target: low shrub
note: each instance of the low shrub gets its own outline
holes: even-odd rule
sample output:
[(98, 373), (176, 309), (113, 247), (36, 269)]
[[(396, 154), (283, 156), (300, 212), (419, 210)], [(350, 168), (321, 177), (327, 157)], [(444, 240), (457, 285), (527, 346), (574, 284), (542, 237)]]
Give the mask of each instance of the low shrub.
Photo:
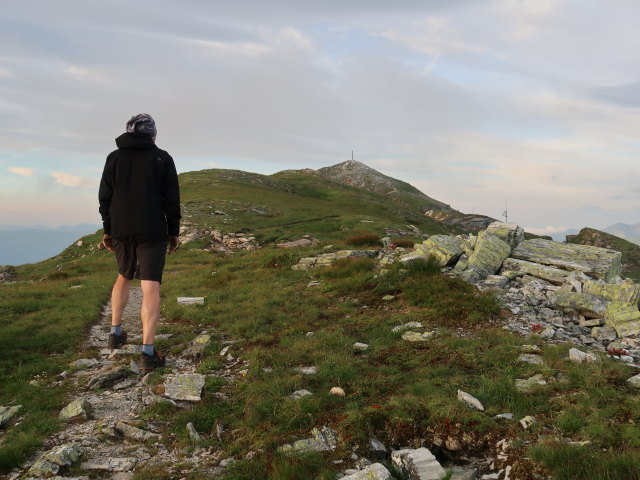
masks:
[(362, 235), (353, 236), (346, 239), (345, 243), (352, 246), (381, 246), (381, 237), (376, 234), (360, 234)]

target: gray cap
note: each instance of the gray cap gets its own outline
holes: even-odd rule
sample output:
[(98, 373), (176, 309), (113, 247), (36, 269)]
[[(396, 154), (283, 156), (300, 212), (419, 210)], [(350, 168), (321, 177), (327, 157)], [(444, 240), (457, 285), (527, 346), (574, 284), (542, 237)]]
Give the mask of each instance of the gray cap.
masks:
[(126, 131), (130, 133), (136, 132), (140, 132), (148, 134), (152, 137), (156, 137), (157, 131), (154, 119), (149, 115), (145, 113), (141, 113), (133, 116), (127, 121), (126, 126)]

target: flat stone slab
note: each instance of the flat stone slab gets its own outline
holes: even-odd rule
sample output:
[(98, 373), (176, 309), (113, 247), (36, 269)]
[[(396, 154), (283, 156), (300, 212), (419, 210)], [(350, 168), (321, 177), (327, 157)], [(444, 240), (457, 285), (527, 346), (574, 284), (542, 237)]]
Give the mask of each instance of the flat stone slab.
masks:
[(546, 280), (556, 285), (562, 285), (570, 274), (569, 271), (542, 264), (511, 258), (507, 258), (503, 263), (501, 271), (504, 272), (517, 272), (530, 275), (539, 278)]
[(400, 258), (400, 262), (406, 262), (418, 259), (426, 259), (431, 256), (437, 259), (438, 263), (442, 266), (451, 265), (458, 259), (463, 252), (462, 246), (463, 242), (460, 238), (446, 235), (433, 235), (421, 244), (417, 244), (414, 252), (408, 253)]
[(549, 299), (549, 303), (556, 308), (563, 309), (569, 308), (577, 311), (587, 318), (602, 318), (607, 310), (609, 302), (603, 298), (599, 296), (587, 293), (571, 292), (562, 290), (558, 290), (553, 293)]
[(585, 293), (589, 293), (600, 296), (610, 301), (637, 304), (640, 299), (640, 285), (629, 279), (625, 279), (621, 284), (610, 284), (602, 283), (591, 280), (586, 281), (583, 285), (583, 290)]
[(593, 278), (609, 281), (621, 273), (621, 253), (616, 251), (587, 245), (568, 244), (542, 239), (524, 240), (511, 254), (512, 258), (548, 265), (570, 271), (579, 270)]
[(178, 304), (185, 305), (199, 305), (204, 304), (204, 297), (177, 297), (177, 300)]
[(126, 438), (137, 441), (142, 442), (153, 439), (158, 439), (161, 437), (159, 434), (147, 431), (125, 423), (123, 422), (118, 422), (114, 428), (119, 432)]
[(176, 400), (195, 401), (201, 401), (201, 393), (204, 386), (206, 377), (200, 374), (182, 374), (184, 375), (169, 376), (164, 383), (165, 391), (164, 395), (169, 398)]
[(403, 333), (401, 338), (406, 341), (415, 342), (421, 342), (425, 341), (435, 334), (432, 332), (426, 332), (422, 333), (411, 331), (407, 331)]

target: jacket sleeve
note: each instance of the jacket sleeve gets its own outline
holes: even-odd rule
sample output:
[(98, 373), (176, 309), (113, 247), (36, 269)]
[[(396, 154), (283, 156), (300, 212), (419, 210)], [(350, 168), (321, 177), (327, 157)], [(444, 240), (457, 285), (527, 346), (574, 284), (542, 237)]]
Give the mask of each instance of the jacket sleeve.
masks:
[(111, 232), (111, 225), (110, 208), (113, 191), (113, 183), (114, 177), (113, 173), (114, 165), (114, 160), (110, 154), (106, 161), (101, 180), (99, 190), (99, 211), (101, 215), (103, 223), (104, 233), (110, 236)]
[(165, 181), (163, 196), (163, 204), (165, 215), (167, 221), (168, 233), (169, 236), (179, 236), (179, 222), (181, 217), (180, 210), (180, 198), (178, 177), (175, 165), (171, 156), (167, 154), (167, 160), (165, 163), (165, 173), (164, 177)]

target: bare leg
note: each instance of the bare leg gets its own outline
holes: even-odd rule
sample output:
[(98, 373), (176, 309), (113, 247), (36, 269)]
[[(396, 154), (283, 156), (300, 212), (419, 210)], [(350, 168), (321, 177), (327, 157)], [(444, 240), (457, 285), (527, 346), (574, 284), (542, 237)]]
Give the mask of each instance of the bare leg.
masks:
[(129, 297), (129, 289), (130, 281), (126, 279), (121, 275), (119, 274), (112, 290), (111, 302), (112, 306), (112, 326), (117, 326), (121, 324), (122, 316)]
[(146, 280), (141, 280), (141, 285), (143, 293), (143, 297), (141, 311), (141, 315), (143, 331), (143, 344), (150, 345), (154, 344), (156, 332), (160, 317), (160, 283), (156, 281)]

